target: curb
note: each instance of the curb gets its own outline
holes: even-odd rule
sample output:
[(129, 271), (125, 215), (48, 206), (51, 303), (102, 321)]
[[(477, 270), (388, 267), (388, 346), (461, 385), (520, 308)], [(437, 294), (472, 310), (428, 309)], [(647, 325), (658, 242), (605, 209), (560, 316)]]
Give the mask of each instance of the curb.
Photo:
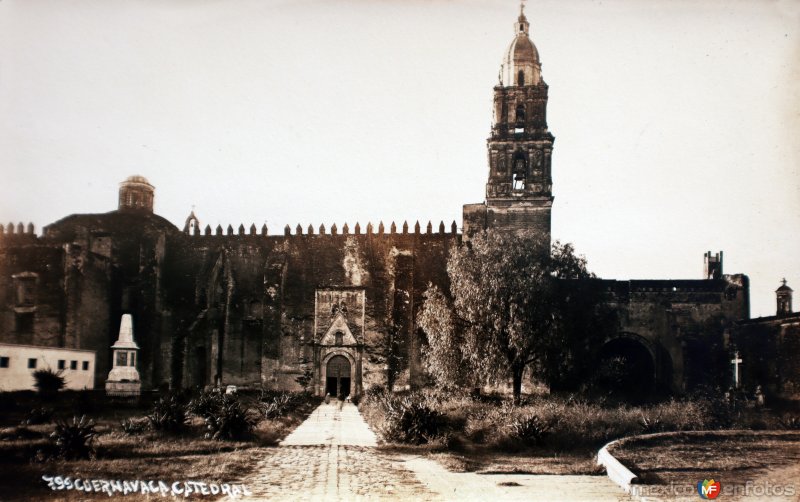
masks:
[(609, 447), (615, 444), (622, 440), (615, 440), (607, 444), (597, 452), (597, 464), (605, 467), (608, 476), (610, 480), (622, 488), (627, 493), (631, 493), (631, 485), (636, 483), (637, 476), (634, 474), (613, 456), (608, 450)]

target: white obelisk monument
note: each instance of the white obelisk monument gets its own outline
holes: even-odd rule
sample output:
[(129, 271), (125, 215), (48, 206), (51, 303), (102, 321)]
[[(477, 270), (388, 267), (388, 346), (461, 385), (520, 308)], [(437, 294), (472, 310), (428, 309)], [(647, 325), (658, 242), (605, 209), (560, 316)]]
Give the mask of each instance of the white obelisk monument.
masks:
[(130, 314), (123, 314), (121, 321), (118, 339), (111, 347), (113, 349), (112, 360), (113, 365), (106, 382), (105, 388), (108, 395), (127, 396), (140, 396), (141, 388), (140, 376), (136, 368), (136, 362), (138, 347), (133, 338), (133, 329), (132, 318)]

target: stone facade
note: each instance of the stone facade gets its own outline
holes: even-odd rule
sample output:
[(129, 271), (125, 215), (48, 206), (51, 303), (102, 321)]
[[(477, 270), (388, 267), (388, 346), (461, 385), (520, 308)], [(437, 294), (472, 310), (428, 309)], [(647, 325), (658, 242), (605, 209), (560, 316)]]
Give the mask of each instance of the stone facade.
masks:
[(733, 327), (730, 340), (730, 349), (738, 353), (742, 361), (740, 367), (741, 385), (745, 390), (753, 391), (760, 385), (765, 394), (789, 399), (800, 400), (800, 317), (800, 313), (791, 311), (792, 291), (783, 280), (783, 285), (776, 290), (777, 315), (739, 321)]
[[(446, 261), (450, 251), (482, 228), (513, 232), (532, 231), (550, 238), (550, 218), (553, 201), (551, 163), (554, 138), (546, 127), (547, 85), (542, 78), (538, 52), (528, 36), (528, 22), (521, 13), (501, 73), (503, 80), (494, 89), (495, 120), (488, 143), (488, 173), (485, 203), (464, 205), (463, 234), (457, 233), (457, 225), (378, 224), (283, 228), (282, 236), (270, 234), (266, 226), (204, 227), (192, 211), (182, 230), (153, 212), (154, 188), (144, 177), (133, 176), (121, 184), (118, 210), (107, 213), (72, 215), (50, 225), (37, 237), (31, 224), (0, 227), (0, 343), (96, 350), (95, 379), (100, 386), (111, 368), (111, 350), (123, 314), (132, 314), (139, 351), (138, 366), (143, 389), (231, 384), (297, 390), (305, 387), (319, 394), (358, 393), (372, 385), (407, 386), (421, 381), (420, 346), (426, 342), (415, 321), (429, 283), (448, 290)], [(745, 275), (722, 275), (722, 255), (707, 254), (705, 275), (699, 280), (601, 281), (609, 303), (616, 312), (617, 326), (597, 357), (634, 357), (648, 386), (678, 392), (724, 377), (733, 322), (749, 318), (749, 284)]]

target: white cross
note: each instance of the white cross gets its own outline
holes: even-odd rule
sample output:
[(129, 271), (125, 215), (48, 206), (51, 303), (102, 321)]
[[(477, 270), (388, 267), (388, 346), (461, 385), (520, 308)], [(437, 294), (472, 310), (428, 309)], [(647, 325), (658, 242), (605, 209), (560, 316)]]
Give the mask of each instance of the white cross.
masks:
[(743, 362), (739, 355), (737, 350), (734, 355), (734, 359), (731, 360), (731, 364), (733, 365), (734, 369), (734, 380), (735, 388), (739, 388), (739, 364)]

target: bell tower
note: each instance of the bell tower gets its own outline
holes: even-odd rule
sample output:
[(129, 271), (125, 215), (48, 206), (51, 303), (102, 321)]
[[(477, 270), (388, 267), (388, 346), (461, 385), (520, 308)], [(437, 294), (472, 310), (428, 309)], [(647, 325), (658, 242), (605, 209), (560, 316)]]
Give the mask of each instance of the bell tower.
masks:
[(488, 228), (495, 228), (516, 232), (526, 231), (541, 234), (550, 240), (552, 197), (551, 160), (554, 137), (547, 129), (546, 112), (549, 88), (542, 78), (538, 51), (529, 37), (529, 24), (522, 4), (518, 18), (514, 26), (514, 37), (501, 65), (498, 84), (494, 88), (494, 118), (490, 136), (487, 141), (489, 170), (484, 204), (464, 205), (464, 235)]

